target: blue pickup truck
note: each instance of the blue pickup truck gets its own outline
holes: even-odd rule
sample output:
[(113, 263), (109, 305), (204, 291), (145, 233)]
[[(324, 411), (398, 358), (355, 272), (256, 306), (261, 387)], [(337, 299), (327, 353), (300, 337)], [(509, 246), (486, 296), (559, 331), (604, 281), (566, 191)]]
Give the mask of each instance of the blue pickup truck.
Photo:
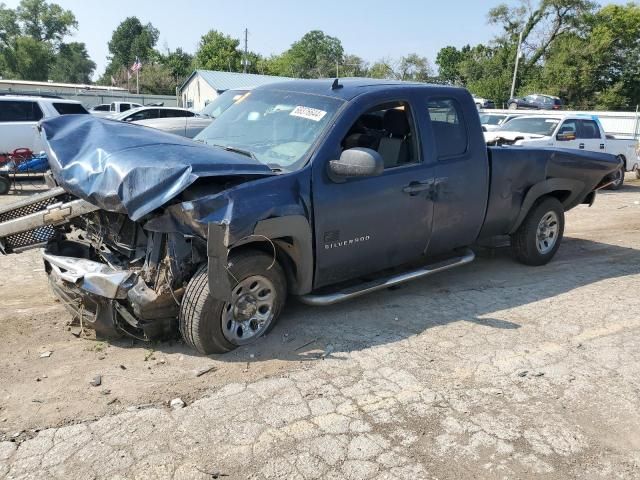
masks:
[(44, 264), (54, 291), (75, 314), (103, 335), (124, 334), (146, 339), (180, 332), (187, 343), (204, 354), (225, 352), (252, 341), (271, 330), (290, 294), (311, 305), (326, 305), (469, 263), (475, 256), (469, 247), (484, 239), (509, 235), (514, 258), (529, 266), (545, 265), (560, 247), (564, 228), (564, 212), (581, 204), (592, 204), (598, 189), (608, 185), (620, 164), (614, 156), (570, 150), (516, 147), (486, 147), (473, 96), (461, 88), (362, 79), (289, 81), (254, 89), (223, 114), (192, 141), (142, 127), (83, 116), (65, 116), (43, 122), (40, 128), (47, 143), (51, 169), (59, 187), (0, 210), (0, 247), (5, 254), (44, 245)]

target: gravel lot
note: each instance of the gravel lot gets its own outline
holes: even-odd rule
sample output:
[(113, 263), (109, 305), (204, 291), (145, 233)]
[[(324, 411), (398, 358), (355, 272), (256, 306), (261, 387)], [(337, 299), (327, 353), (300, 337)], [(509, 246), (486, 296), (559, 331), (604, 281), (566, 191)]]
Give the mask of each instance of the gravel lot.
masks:
[[(177, 341), (150, 345), (128, 340), (101, 342), (68, 324), (70, 318), (48, 291), (38, 252), (0, 258), (1, 278), (0, 343), (0, 478), (146, 478), (203, 479), (212, 478), (343, 479), (640, 478), (640, 183), (629, 175), (623, 191), (601, 194), (593, 208), (579, 207), (568, 214), (565, 241), (552, 264), (535, 269), (514, 263), (506, 250), (479, 250), (479, 259), (469, 266), (334, 307), (316, 308), (291, 303), (273, 332), (257, 344), (223, 356), (200, 357)], [(167, 403), (179, 396), (188, 406), (173, 410)], [(101, 386), (89, 385), (100, 374)]]

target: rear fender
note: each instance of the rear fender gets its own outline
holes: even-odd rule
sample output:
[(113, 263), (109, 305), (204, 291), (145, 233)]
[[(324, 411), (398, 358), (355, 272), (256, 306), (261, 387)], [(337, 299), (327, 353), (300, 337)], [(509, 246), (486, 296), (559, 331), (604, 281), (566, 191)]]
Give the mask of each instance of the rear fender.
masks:
[(583, 198), (580, 197), (584, 190), (585, 186), (583, 182), (578, 180), (557, 178), (552, 178), (536, 184), (531, 187), (525, 196), (517, 218), (508, 234), (513, 234), (520, 226), (536, 201), (542, 197), (551, 194), (558, 193), (558, 198), (562, 203), (566, 211), (574, 207), (582, 202)]

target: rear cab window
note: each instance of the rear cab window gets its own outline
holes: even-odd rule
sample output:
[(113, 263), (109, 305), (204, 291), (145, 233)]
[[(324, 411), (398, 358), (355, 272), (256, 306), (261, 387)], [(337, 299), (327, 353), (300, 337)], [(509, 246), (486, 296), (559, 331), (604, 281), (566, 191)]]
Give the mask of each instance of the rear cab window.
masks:
[(461, 107), (457, 100), (450, 98), (437, 98), (428, 100), (427, 107), (439, 159), (461, 156), (467, 152), (468, 148), (468, 134)]
[(54, 109), (61, 115), (78, 114), (86, 114), (90, 113), (80, 104), (72, 103), (58, 103), (54, 102), (53, 105)]
[(597, 122), (593, 120), (579, 120), (578, 123), (579, 128), (578, 131), (578, 138), (587, 139), (601, 139), (601, 134), (599, 126)]
[(43, 113), (37, 102), (16, 100), (0, 100), (0, 122), (37, 122), (43, 118)]

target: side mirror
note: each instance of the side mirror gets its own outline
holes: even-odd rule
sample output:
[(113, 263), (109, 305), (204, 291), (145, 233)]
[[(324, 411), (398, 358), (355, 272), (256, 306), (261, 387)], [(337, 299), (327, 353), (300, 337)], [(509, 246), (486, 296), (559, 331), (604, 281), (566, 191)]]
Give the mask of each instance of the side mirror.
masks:
[(380, 175), (384, 169), (384, 162), (380, 154), (376, 151), (368, 148), (357, 147), (349, 149), (343, 151), (339, 160), (330, 161), (329, 166), (330, 177), (335, 181), (342, 181), (347, 178), (352, 177), (367, 177)]
[(571, 141), (576, 139), (576, 135), (575, 132), (568, 132), (566, 133), (560, 133), (556, 135), (556, 140), (559, 141)]
[(482, 125), (482, 130), (483, 132), (487, 132), (487, 130), (486, 126)]

